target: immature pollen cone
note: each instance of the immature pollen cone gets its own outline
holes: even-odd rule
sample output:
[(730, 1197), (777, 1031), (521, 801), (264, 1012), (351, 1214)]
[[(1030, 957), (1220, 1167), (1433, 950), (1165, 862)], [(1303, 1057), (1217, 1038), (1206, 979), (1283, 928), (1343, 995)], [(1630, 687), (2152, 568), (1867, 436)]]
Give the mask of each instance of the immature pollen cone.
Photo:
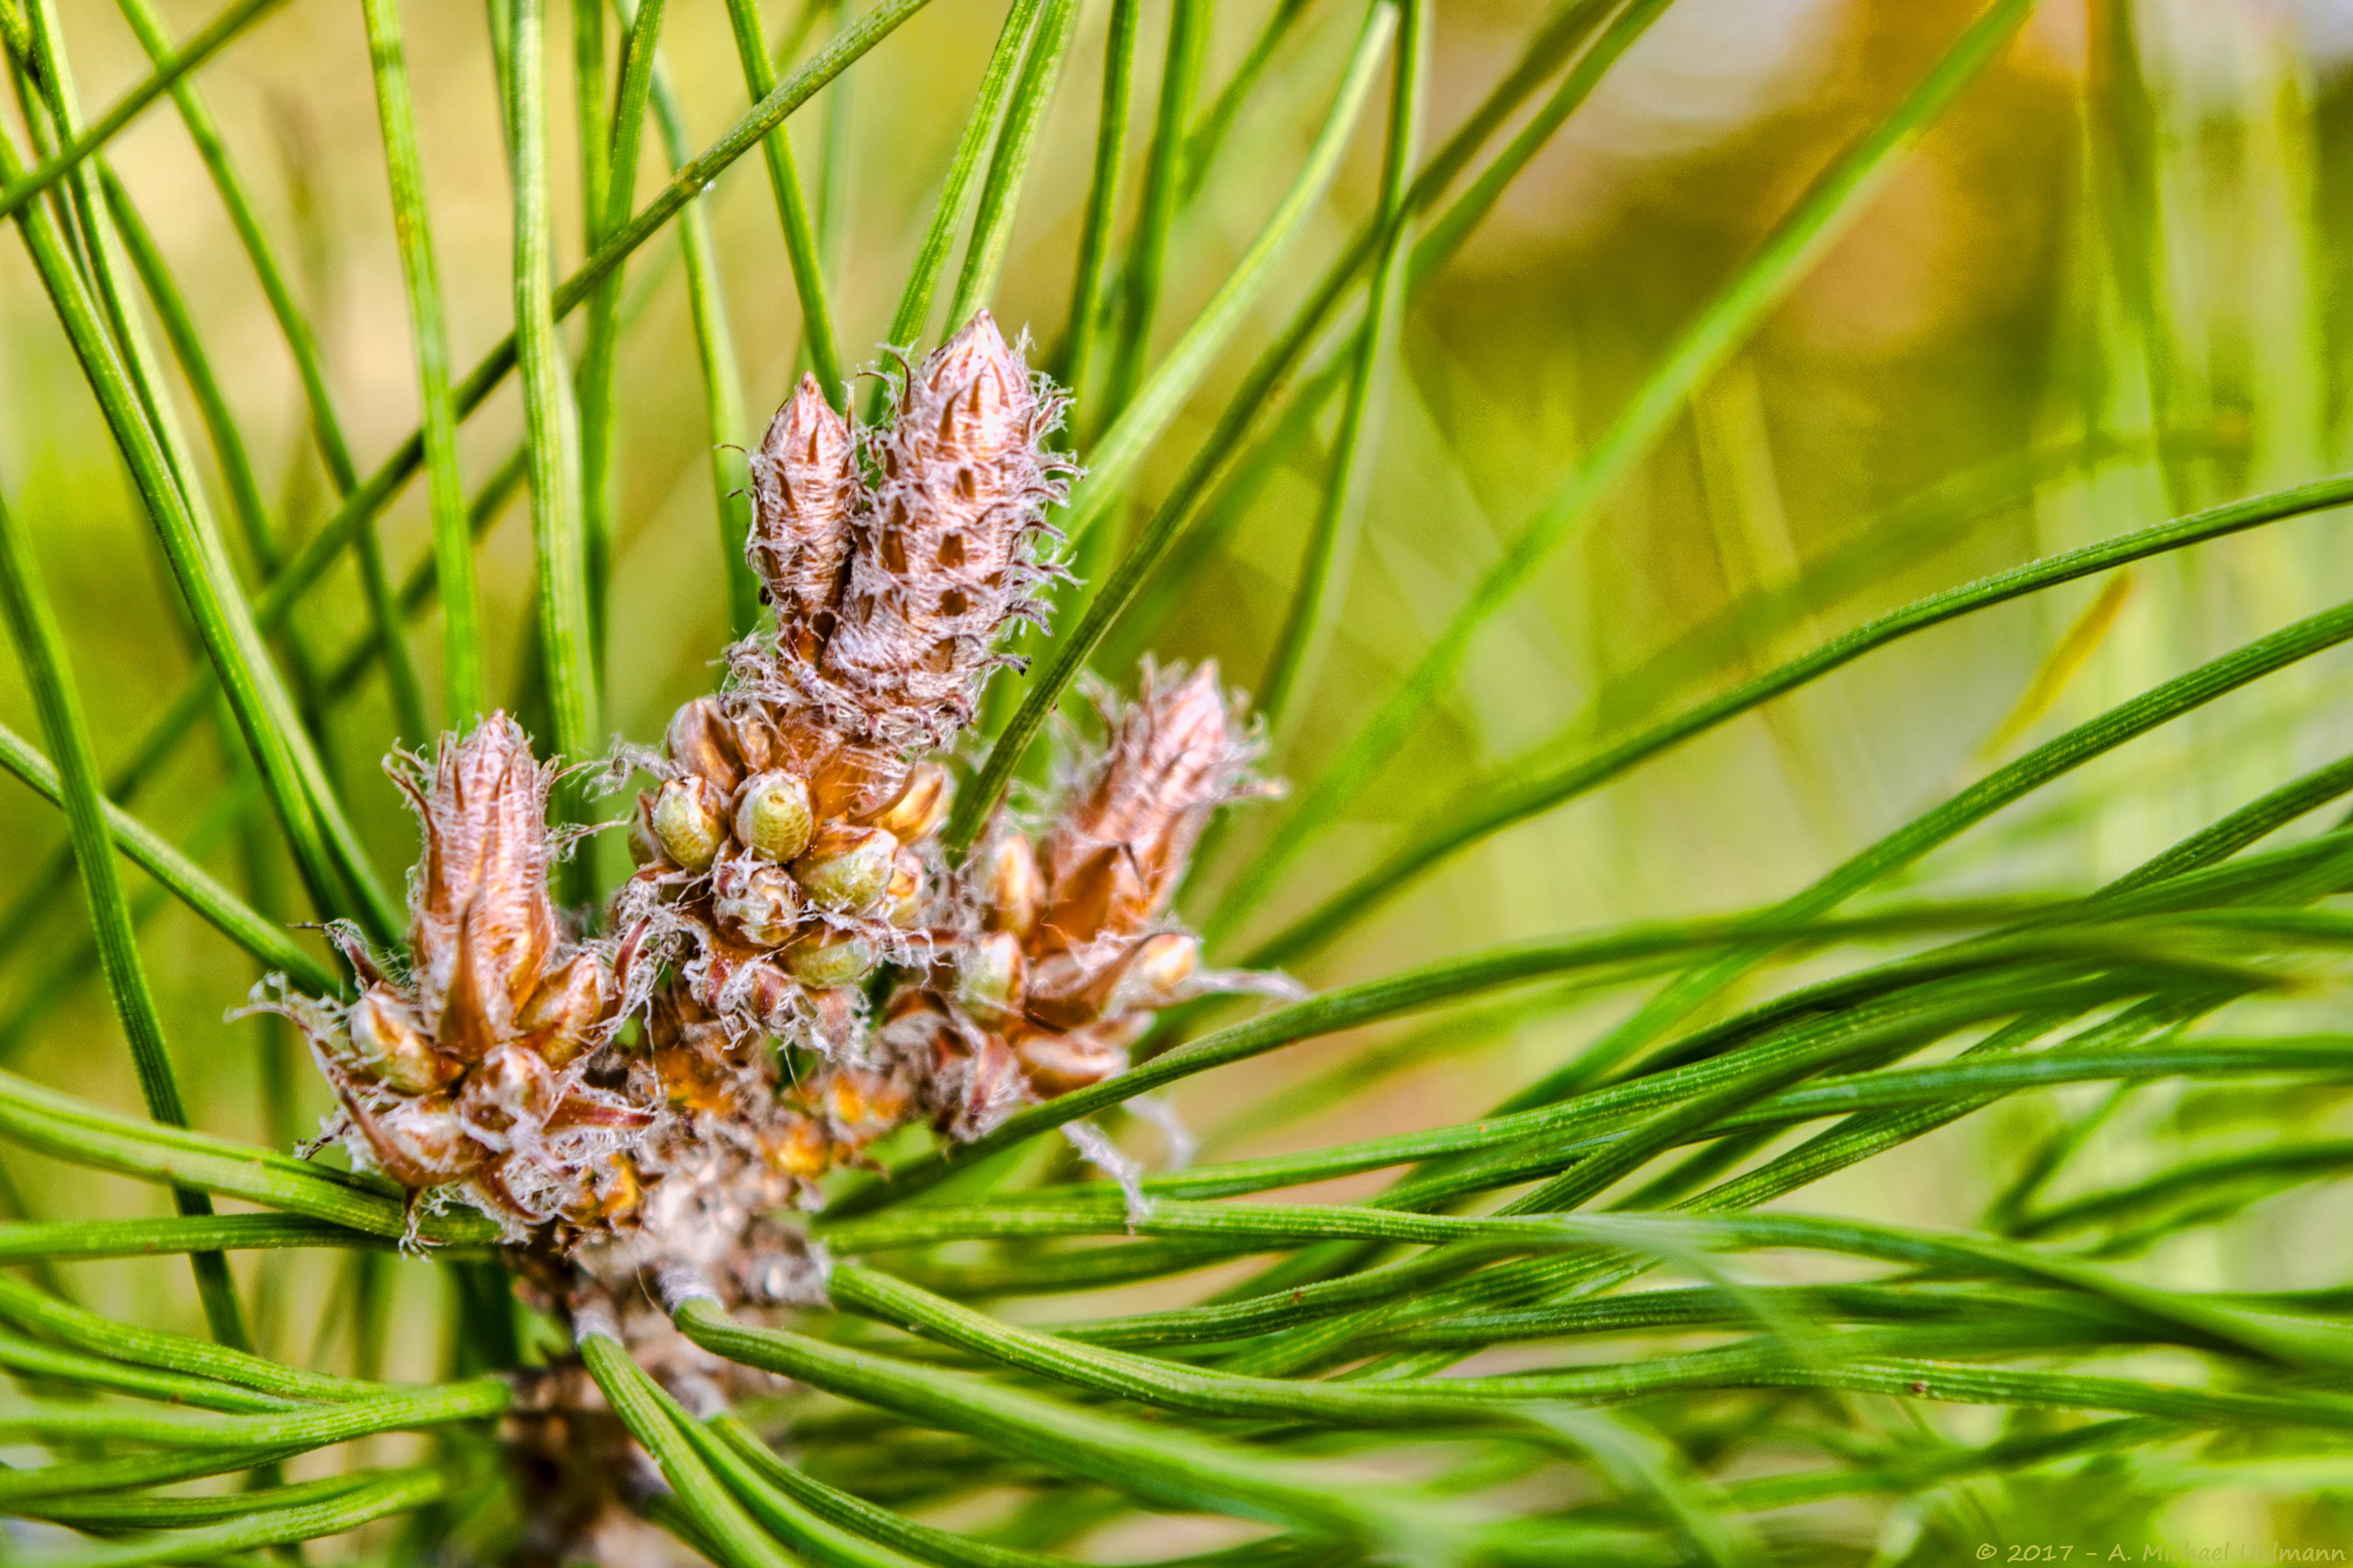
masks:
[(255, 1006), (286, 1015), (301, 1026), (343, 1108), (336, 1126), (359, 1164), (378, 1169), (416, 1194), (448, 1194), (506, 1223), (512, 1236), (555, 1222), (580, 1228), (607, 1225), (634, 1209), (638, 1190), (625, 1148), (652, 1121), (649, 1110), (585, 1080), (592, 1057), (609, 1040), (617, 1012), (606, 961), (562, 931), (546, 890), (551, 848), (544, 811), (554, 769), (536, 763), (522, 729), (496, 713), (461, 741), (445, 735), (433, 763), (398, 754), (386, 766), (420, 816), (426, 857), (412, 879), (407, 980), (388, 978), (353, 931), (334, 933), (365, 986), (354, 1004), (257, 994)]

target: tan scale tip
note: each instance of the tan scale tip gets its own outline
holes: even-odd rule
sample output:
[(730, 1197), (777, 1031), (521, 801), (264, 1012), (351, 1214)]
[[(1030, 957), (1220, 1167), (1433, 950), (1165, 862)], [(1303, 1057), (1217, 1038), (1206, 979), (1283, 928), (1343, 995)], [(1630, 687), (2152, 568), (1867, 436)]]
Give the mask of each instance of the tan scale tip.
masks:
[(847, 421), (832, 408), (814, 374), (805, 373), (789, 400), (776, 412), (764, 437), (760, 454), (775, 462), (829, 470), (840, 467), (851, 443)]
[(986, 458), (1027, 439), (1031, 399), (1027, 366), (1007, 342), (988, 311), (977, 311), (965, 326), (924, 362), (917, 374), (916, 397), (923, 402), (936, 402), (935, 436), (941, 445), (966, 456)]

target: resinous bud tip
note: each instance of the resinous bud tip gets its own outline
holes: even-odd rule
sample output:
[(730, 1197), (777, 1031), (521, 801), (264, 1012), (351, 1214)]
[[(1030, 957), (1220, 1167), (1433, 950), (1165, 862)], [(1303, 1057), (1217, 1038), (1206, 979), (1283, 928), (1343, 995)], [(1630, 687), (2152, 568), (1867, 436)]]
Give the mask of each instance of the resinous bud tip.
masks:
[(581, 1226), (615, 1223), (635, 1214), (642, 1205), (643, 1187), (633, 1160), (626, 1153), (616, 1152), (589, 1170), (584, 1177), (585, 1193), (565, 1210), (565, 1217)]
[(657, 795), (650, 814), (652, 830), (670, 860), (689, 870), (699, 872), (709, 869), (725, 837), (717, 792), (698, 774), (667, 780)]
[(828, 1115), (844, 1132), (853, 1149), (860, 1148), (900, 1124), (907, 1111), (910, 1096), (906, 1087), (888, 1074), (848, 1067), (832, 1074), (823, 1093)]
[(801, 1180), (812, 1181), (826, 1173), (831, 1163), (831, 1141), (823, 1124), (809, 1117), (795, 1117), (763, 1152), (771, 1167)]
[(738, 798), (734, 819), (735, 837), (758, 855), (774, 861), (787, 861), (803, 853), (809, 844), (815, 826), (809, 789), (800, 777), (780, 771), (767, 771), (754, 775), (744, 787)]

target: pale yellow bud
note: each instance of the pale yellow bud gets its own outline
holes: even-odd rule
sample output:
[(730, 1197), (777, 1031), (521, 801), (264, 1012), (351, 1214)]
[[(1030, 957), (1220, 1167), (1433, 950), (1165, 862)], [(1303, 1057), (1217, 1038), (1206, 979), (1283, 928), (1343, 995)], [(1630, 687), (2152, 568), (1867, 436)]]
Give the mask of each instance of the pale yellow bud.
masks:
[(770, 771), (754, 774), (742, 788), (734, 817), (735, 837), (764, 858), (781, 862), (792, 859), (806, 849), (813, 834), (814, 821), (808, 787), (801, 778), (788, 773)]
[(656, 797), (650, 814), (653, 831), (670, 859), (687, 869), (699, 872), (709, 868), (723, 841), (724, 829), (716, 792), (701, 776), (690, 775), (665, 782)]
[(955, 999), (967, 1014), (984, 1025), (997, 1027), (1010, 1022), (1021, 1013), (1027, 962), (1018, 939), (1008, 931), (986, 933), (961, 951), (957, 966)]
[(815, 836), (807, 852), (793, 863), (793, 873), (812, 902), (823, 909), (842, 913), (862, 912), (875, 906), (888, 892), (900, 844), (887, 830), (828, 824)]
[(801, 937), (786, 949), (782, 958), (789, 973), (804, 985), (819, 990), (856, 984), (871, 973), (880, 959), (871, 942), (853, 933), (822, 929)]

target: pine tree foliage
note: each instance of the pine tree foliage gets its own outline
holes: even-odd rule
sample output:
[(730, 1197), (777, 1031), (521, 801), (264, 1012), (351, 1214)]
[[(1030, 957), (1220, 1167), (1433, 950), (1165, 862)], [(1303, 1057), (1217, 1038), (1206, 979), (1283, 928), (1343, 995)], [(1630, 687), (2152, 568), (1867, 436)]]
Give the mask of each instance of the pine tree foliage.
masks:
[[(178, 37), (144, 0), (121, 0), (148, 73), (94, 110), (79, 98), (55, 0), (0, 0), (14, 115), (0, 129), (13, 312), (51, 321), (153, 538), (192, 655), (181, 694), (125, 737), (98, 733), (29, 508), (0, 502), (0, 602), (38, 733), (0, 732), (0, 763), (63, 816), (64, 848), (20, 854), (0, 952), (36, 955), (0, 1052), (55, 1026), (58, 1001), (95, 975), (142, 1100), (135, 1108), (0, 1069), (0, 1406), (11, 1558), (57, 1568), (195, 1561), (1009, 1567), (1974, 1562), (2015, 1542), (2158, 1541), (2178, 1500), (2247, 1494), (2352, 1519), (2353, 1293), (2234, 1277), (2234, 1237), (2353, 1172), (2342, 1021), (2353, 763), (2257, 775), (2221, 719), (2315, 733), (2353, 604), (2268, 615), (2236, 642), (2088, 699), (2076, 678), (2136, 574), (2221, 573), (2353, 496), (2317, 441), (2243, 462), (2246, 412), (2208, 382), (2168, 259), (2177, 145), (2128, 0), (2095, 0), (2084, 108), (2085, 287), (2147, 418), (1957, 476), (1827, 559), (1767, 583), (1637, 672), (1593, 715), (1446, 795), (1395, 789), (1409, 749), (1488, 668), (1478, 651), (1632, 473), (1689, 419), (1704, 449), (1738, 354), (1944, 114), (2037, 26), (2031, 0), (1989, 0), (1793, 195), (1549, 477), (1513, 476), (1513, 516), (1426, 632), (1346, 621), (1419, 290), (1439, 274), (1673, 0), (1553, 0), (1486, 90), (1442, 113), (1432, 101), (1430, 0), (1280, 0), (1221, 79), (1208, 0), (1010, 0), (888, 323), (837, 320), (847, 95), (889, 102), (892, 37), (928, 0), (800, 9), (729, 0), (727, 75), (750, 102), (699, 142), (667, 54), (691, 36), (665, 0), (489, 0), (501, 144), (512, 197), (512, 332), (471, 365), (455, 364), (407, 45), (427, 9), (364, 0), (420, 426), (369, 468), (353, 452), (292, 259), (206, 104), (208, 76), (280, 7), (322, 0), (239, 0)], [(1434, 876), (1502, 835), (1998, 605), (2090, 603), (2052, 641), (1995, 740), (1776, 901), (1726, 910), (1695, 892), (1681, 913), (1455, 942)], [(733, 641), (664, 650), (714, 686), (655, 734), (614, 734), (616, 530), (631, 419), (684, 418), (635, 405), (620, 351), (681, 261)], [(263, 493), (253, 435), (118, 170), (166, 133), (191, 139), (297, 370), (324, 518), (298, 537)], [(1153, 663), (1253, 496), (1286, 466), (1314, 469), (1255, 715), (1212, 664)], [(2008, 500), (2114, 462), (2155, 479), (2093, 536), (1831, 631), (1829, 612)], [(808, 373), (763, 431), (746, 401), (712, 237), (714, 187), (764, 166)], [(1057, 126), (1083, 124), (1068, 311), (1009, 340), (990, 314)], [(193, 1122), (175, 1064), (241, 1051), (320, 1074), (335, 1107), (323, 1137), (229, 1138)], [(1513, 1088), (1471, 1119), (1231, 1149), (1370, 1099), (1399, 1075), (1525, 1037)], [(169, 1038), (150, 969), (168, 903), (267, 977), (244, 1016)], [(351, 698), (381, 675), (420, 835), (406, 886), (354, 824)], [(534, 584), (514, 699), (491, 697), (476, 549), (527, 495)], [(2105, 881), (2042, 877), (2032, 854), (2162, 795), (2196, 826)], [(1922, 1150), (1989, 1127), (1981, 1190), (1947, 1194), (1978, 1217), (1943, 1228), (1870, 1217), (1869, 1192), (1942, 1170)], [(200, 1314), (89, 1306), (93, 1264), (185, 1257)], [(319, 1261), (337, 1284), (305, 1346), (262, 1321), (280, 1261)], [(512, 381), (522, 444), (467, 492), (459, 434)], [(1184, 220), (1242, 172), (1267, 198), (1228, 256)], [(349, 558), (364, 610), (331, 658), (298, 612)], [(218, 800), (179, 837), (150, 825), (208, 738)], [(428, 543), (404, 577), (377, 527), (405, 489), (422, 491)], [(1305, 128), (1271, 171), (1243, 145), (1255, 105), (1281, 101)], [(76, 1171), (147, 1185), (146, 1217), (111, 1217)], [(1189, 1130), (1163, 1091), (1238, 1084)], [(887, 344), (863, 384), (842, 356), (870, 331)], [(1098, 85), (1064, 68), (1100, 22)]]

